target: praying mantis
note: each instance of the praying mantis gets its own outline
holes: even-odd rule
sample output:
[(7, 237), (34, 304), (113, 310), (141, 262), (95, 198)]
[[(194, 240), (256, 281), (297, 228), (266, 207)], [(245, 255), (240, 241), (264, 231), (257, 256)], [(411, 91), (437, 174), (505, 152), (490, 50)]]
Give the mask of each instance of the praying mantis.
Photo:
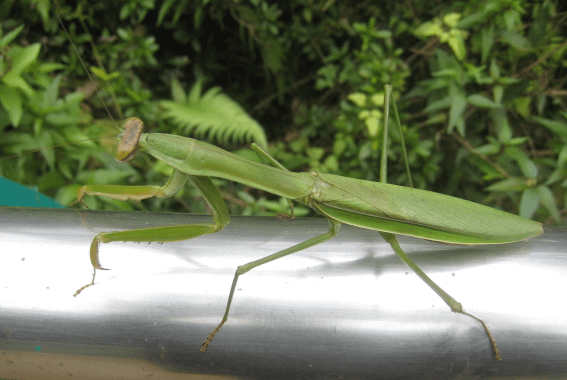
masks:
[[(378, 231), (404, 263), (412, 269), (453, 311), (474, 319), (482, 325), (489, 340), (497, 360), (501, 360), (500, 352), (489, 328), (481, 318), (465, 311), (462, 305), (436, 284), (406, 255), (398, 243), (395, 234), (401, 234), (444, 243), (471, 245), (509, 243), (528, 239), (543, 233), (542, 224), (521, 217), (464, 200), (428, 191), (387, 184), (384, 173), (379, 183), (315, 172), (295, 173), (287, 170), (264, 150), (253, 144), (251, 149), (270, 162), (270, 166), (245, 159), (210, 144), (189, 138), (165, 134), (143, 133), (143, 121), (132, 116), (126, 120), (118, 142), (116, 160), (123, 162), (132, 159), (138, 151), (143, 151), (173, 167), (173, 172), (166, 184), (162, 186), (86, 185), (78, 190), (78, 202), (82, 203), (85, 196), (101, 196), (123, 201), (137, 201), (153, 197), (171, 197), (190, 182), (200, 190), (212, 210), (213, 223), (180, 225), (98, 233), (90, 245), (90, 258), (94, 271), (92, 281), (78, 290), (75, 296), (95, 283), (96, 270), (106, 270), (99, 263), (99, 244), (117, 241), (150, 242), (165, 242), (186, 240), (221, 231), (229, 222), (229, 214), (225, 203), (210, 177), (216, 177), (238, 182), (266, 191), (312, 208), (328, 220), (330, 230), (291, 247), (237, 267), (229, 293), (225, 312), (220, 322), (206, 338), (200, 349), (204, 353), (227, 320), (239, 277), (257, 267), (324, 242), (334, 237), (343, 223)], [(387, 86), (386, 97), (387, 112), (390, 91)], [(385, 154), (383, 154), (381, 167), (385, 168)], [(386, 125), (390, 114), (385, 111)], [(387, 126), (384, 131), (386, 140)]]
[[(217, 177), (251, 186), (308, 206), (327, 219), (329, 224), (328, 231), (288, 248), (237, 267), (229, 292), (227, 304), (221, 320), (200, 346), (204, 353), (227, 320), (239, 277), (257, 267), (324, 242), (335, 237), (342, 223), (378, 231), (404, 263), (412, 269), (453, 311), (472, 318), (481, 324), (491, 345), (497, 360), (502, 360), (496, 342), (484, 320), (465, 311), (462, 305), (436, 284), (406, 255), (398, 243), (395, 234), (406, 235), (443, 243), (471, 245), (511, 243), (531, 238), (543, 232), (541, 224), (524, 218), (460, 199), (427, 191), (387, 184), (385, 175), (386, 156), (383, 148), (381, 182), (372, 182), (316, 172), (306, 173), (291, 173), (259, 146), (252, 145), (252, 149), (271, 165), (250, 161), (212, 145), (189, 138), (173, 135), (144, 133), (142, 119), (130, 118), (125, 121), (118, 143), (116, 158), (122, 162), (130, 160), (139, 152), (145, 152), (172, 167), (174, 171), (164, 186), (87, 185), (80, 188), (77, 199), (82, 204), (85, 196), (100, 196), (122, 201), (137, 201), (153, 197), (171, 197), (190, 182), (200, 190), (211, 208), (213, 216), (212, 223), (181, 225), (98, 233), (93, 239), (90, 248), (90, 258), (94, 271), (92, 281), (78, 290), (75, 296), (94, 284), (97, 269), (104, 270), (99, 261), (100, 244), (116, 241), (149, 242), (165, 242), (186, 240), (221, 231), (229, 222), (229, 214), (225, 203), (210, 177)], [(386, 146), (389, 105), (385, 112), (384, 147)], [(386, 90), (386, 105), (391, 98)]]

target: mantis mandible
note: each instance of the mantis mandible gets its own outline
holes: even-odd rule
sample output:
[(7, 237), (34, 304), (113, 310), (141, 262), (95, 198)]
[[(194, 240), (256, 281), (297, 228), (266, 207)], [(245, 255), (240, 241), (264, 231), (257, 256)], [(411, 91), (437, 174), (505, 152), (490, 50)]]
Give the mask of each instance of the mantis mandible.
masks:
[[(216, 177), (238, 182), (266, 191), (310, 207), (327, 219), (329, 224), (328, 231), (291, 247), (237, 267), (228, 297), (228, 301), (223, 317), (202, 344), (201, 351), (205, 351), (227, 320), (237, 283), (240, 276), (261, 265), (327, 241), (337, 234), (342, 223), (378, 231), (404, 263), (412, 269), (453, 311), (475, 319), (484, 328), (497, 360), (501, 358), (496, 342), (485, 322), (480, 318), (465, 311), (462, 305), (431, 280), (404, 252), (398, 243), (395, 234), (406, 235), (444, 243), (471, 245), (509, 243), (527, 239), (541, 234), (543, 230), (540, 223), (468, 201), (432, 192), (385, 183), (384, 173), (380, 183), (321, 173), (297, 173), (288, 171), (266, 152), (256, 145), (252, 145), (253, 149), (274, 166), (269, 166), (242, 158), (215, 146), (186, 137), (164, 134), (143, 133), (143, 121), (133, 117), (125, 121), (123, 132), (119, 138), (116, 158), (120, 161), (128, 161), (139, 151), (143, 151), (175, 168), (164, 186), (86, 185), (79, 189), (77, 201), (82, 202), (85, 195), (101, 196), (124, 201), (137, 201), (153, 197), (169, 197), (177, 193), (189, 181), (200, 190), (211, 208), (213, 216), (213, 223), (181, 225), (98, 233), (93, 239), (90, 249), (90, 259), (94, 269), (92, 281), (77, 291), (75, 296), (88, 287), (94, 285), (96, 270), (105, 270), (99, 263), (99, 245), (113, 241), (162, 242), (185, 240), (220, 231), (229, 223), (229, 215), (225, 202), (209, 177)], [(388, 101), (389, 90), (385, 93)]]
[[(221, 194), (209, 177), (218, 177), (251, 186), (308, 206), (328, 220), (330, 230), (291, 247), (237, 267), (229, 293), (225, 311), (220, 322), (206, 338), (201, 347), (204, 353), (227, 320), (237, 283), (240, 276), (259, 266), (327, 241), (336, 235), (342, 223), (378, 231), (404, 263), (412, 269), (453, 311), (474, 319), (482, 325), (497, 359), (501, 360), (500, 352), (489, 328), (482, 319), (465, 311), (462, 305), (436, 284), (406, 255), (398, 243), (395, 233), (450, 244), (473, 245), (509, 243), (528, 239), (543, 233), (540, 223), (472, 202), (428, 191), (388, 184), (386, 180), (386, 154), (389, 114), (390, 86), (386, 86), (385, 101), (385, 116), (380, 183), (315, 172), (296, 173), (289, 171), (259, 146), (252, 144), (252, 149), (272, 166), (248, 160), (212, 145), (189, 138), (167, 134), (143, 133), (143, 121), (134, 117), (128, 118), (118, 139), (116, 159), (122, 162), (132, 159), (138, 151), (143, 151), (173, 167), (173, 172), (164, 186), (85, 185), (79, 189), (77, 202), (82, 202), (85, 195), (100, 196), (123, 201), (137, 201), (153, 197), (171, 197), (182, 189), (188, 181), (199, 189), (212, 210), (213, 223), (179, 225), (98, 233), (90, 245), (90, 258), (94, 271), (92, 281), (75, 292), (74, 297), (95, 283), (96, 270), (106, 270), (99, 263), (99, 244), (117, 241), (148, 242), (165, 242), (186, 240), (221, 231), (229, 222), (229, 213)], [(393, 102), (397, 125), (402, 128)], [(403, 154), (409, 171), (404, 147)]]

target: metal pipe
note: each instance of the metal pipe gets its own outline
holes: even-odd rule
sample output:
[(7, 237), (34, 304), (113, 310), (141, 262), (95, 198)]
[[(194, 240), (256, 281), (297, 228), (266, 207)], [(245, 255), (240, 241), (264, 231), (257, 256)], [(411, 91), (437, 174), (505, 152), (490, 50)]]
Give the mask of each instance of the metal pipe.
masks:
[(101, 264), (112, 271), (97, 271), (96, 285), (86, 289), (75, 299), (72, 293), (91, 280), (92, 272), (88, 251), (92, 239), (97, 232), (157, 225), (210, 222), (211, 216), (14, 208), (0, 208), (0, 378), (68, 377), (83, 378), (144, 378), (151, 374), (161, 379), (200, 374), (223, 375), (246, 379), (335, 378), (363, 379), (390, 378), (532, 378), (564, 374), (567, 367), (567, 314), (563, 294), (567, 286), (567, 230), (547, 228), (543, 236), (519, 243), (476, 247), (444, 245), (400, 236), (401, 247), (436, 283), (463, 304), (465, 310), (486, 320), (498, 344), (504, 360), (497, 362), (480, 323), (453, 312), (399, 260), (377, 232), (343, 225), (338, 235), (330, 241), (254, 269), (240, 278), (229, 318), (205, 354), (199, 351), (201, 343), (222, 317), (235, 268), (324, 232), (329, 227), (324, 219), (303, 218), (290, 221), (273, 218), (235, 217), (224, 231), (187, 241), (159, 244), (110, 243), (101, 245)]

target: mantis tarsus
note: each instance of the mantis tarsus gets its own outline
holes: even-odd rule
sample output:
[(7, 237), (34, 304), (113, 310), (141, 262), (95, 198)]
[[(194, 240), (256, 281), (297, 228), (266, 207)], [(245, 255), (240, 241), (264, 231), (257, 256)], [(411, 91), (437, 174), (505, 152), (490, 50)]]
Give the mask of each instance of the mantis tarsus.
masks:
[[(237, 267), (229, 294), (225, 312), (220, 322), (206, 338), (201, 347), (203, 353), (227, 320), (239, 276), (261, 265), (324, 242), (337, 235), (341, 223), (378, 231), (391, 246), (396, 254), (455, 312), (463, 314), (477, 320), (485, 330), (497, 360), (501, 358), (496, 342), (486, 324), (482, 319), (463, 310), (463, 306), (432, 281), (401, 249), (394, 234), (402, 234), (444, 243), (469, 245), (509, 243), (531, 238), (543, 232), (541, 224), (524, 218), (460, 199), (422, 190), (387, 184), (385, 174), (385, 149), (383, 149), (381, 182), (372, 182), (321, 173), (295, 173), (289, 171), (258, 146), (252, 146), (258, 155), (270, 162), (272, 166), (250, 161), (209, 144), (181, 136), (143, 133), (143, 122), (137, 118), (128, 118), (118, 142), (117, 159), (122, 162), (131, 159), (140, 149), (173, 167), (173, 173), (164, 186), (85, 185), (79, 190), (78, 201), (83, 202), (84, 195), (101, 196), (124, 201), (138, 201), (152, 197), (169, 197), (177, 193), (189, 180), (201, 191), (213, 213), (213, 223), (170, 226), (100, 233), (95, 236), (90, 246), (90, 259), (94, 269), (92, 281), (78, 290), (75, 296), (94, 283), (97, 268), (103, 270), (99, 262), (99, 244), (116, 241), (161, 242), (185, 240), (220, 231), (229, 223), (229, 215), (225, 202), (209, 177), (217, 177), (242, 183), (308, 206), (328, 219), (329, 225), (328, 231), (284, 250)], [(388, 123), (388, 106), (385, 115), (385, 127)], [(390, 92), (387, 86), (386, 101), (388, 105)], [(387, 138), (387, 128), (384, 128), (384, 143)]]

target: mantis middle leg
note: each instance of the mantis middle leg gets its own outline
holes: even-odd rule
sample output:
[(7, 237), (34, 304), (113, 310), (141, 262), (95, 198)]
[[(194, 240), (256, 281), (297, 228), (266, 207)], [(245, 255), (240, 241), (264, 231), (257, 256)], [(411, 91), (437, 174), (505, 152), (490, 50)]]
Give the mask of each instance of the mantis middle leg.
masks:
[(227, 320), (239, 276), (259, 266), (270, 262), (291, 254), (319, 244), (328, 240), (335, 236), (337, 234), (340, 227), (340, 223), (332, 219), (328, 218), (329, 224), (329, 230), (325, 233), (314, 237), (296, 245), (273, 254), (237, 267), (230, 290), (226, 308), (221, 321), (218, 325), (208, 336), (202, 344), (200, 351), (205, 353), (212, 340)]

